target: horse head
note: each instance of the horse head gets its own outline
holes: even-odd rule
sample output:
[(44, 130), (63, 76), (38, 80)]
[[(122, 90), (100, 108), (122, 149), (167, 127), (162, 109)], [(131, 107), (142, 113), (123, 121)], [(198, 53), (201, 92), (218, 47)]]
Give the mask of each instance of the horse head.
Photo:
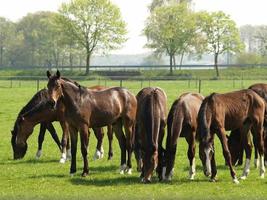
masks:
[(199, 156), (201, 160), (203, 167), (203, 171), (206, 176), (210, 176), (211, 174), (211, 161), (214, 151), (213, 136), (211, 136), (210, 131), (210, 116), (213, 114), (209, 113), (211, 109), (208, 109), (209, 97), (206, 97), (203, 101), (200, 107), (199, 113), (198, 114), (197, 123), (198, 125), (196, 133), (198, 141), (199, 141)]
[(26, 141), (29, 136), (32, 132), (33, 131), (33, 127), (25, 120), (23, 116), (20, 116), (16, 122), (15, 123), (14, 129), (11, 132), (11, 143), (13, 150), (13, 158), (16, 159), (20, 159), (24, 157), (26, 153), (27, 149), (27, 143)]
[(50, 97), (52, 103), (55, 108), (57, 103), (57, 102), (62, 95), (63, 97), (63, 94), (61, 82), (61, 76), (59, 71), (57, 70), (56, 74), (55, 75), (51, 75), (50, 71), (47, 71), (47, 76), (49, 80), (48, 81), (47, 87), (48, 89), (48, 93)]

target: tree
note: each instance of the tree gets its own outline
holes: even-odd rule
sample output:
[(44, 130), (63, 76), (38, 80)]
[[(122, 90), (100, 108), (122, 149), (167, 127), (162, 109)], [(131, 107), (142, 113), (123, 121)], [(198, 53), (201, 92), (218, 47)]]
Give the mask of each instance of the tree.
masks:
[(122, 43), (127, 40), (123, 37), (126, 33), (126, 25), (121, 16), (119, 8), (113, 4), (108, 0), (73, 0), (68, 3), (63, 3), (59, 11), (61, 15), (59, 21), (62, 26), (62, 30), (68, 35), (76, 40), (82, 48), (86, 50), (86, 74), (89, 74), (90, 59), (94, 51), (103, 52), (119, 48)]
[[(7, 53), (8, 49), (9, 49), (10, 43), (12, 40), (13, 39), (12, 36), (14, 36), (15, 28), (15, 27), (14, 23), (5, 18), (1, 17), (0, 18), (0, 66), (3, 66), (4, 64), (4, 54)], [(5, 64), (7, 64), (6, 61)]]
[(201, 19), (201, 28), (205, 38), (206, 38), (207, 48), (207, 52), (215, 54), (214, 55), (214, 65), (216, 72), (216, 76), (219, 77), (218, 60), (219, 55), (224, 53), (227, 52), (240, 52), (244, 47), (243, 43), (241, 41), (239, 32), (234, 21), (230, 19), (230, 17), (222, 12), (220, 11), (218, 12), (214, 12), (210, 13), (204, 12), (200, 15)]
[(153, 11), (148, 19), (147, 19), (145, 27), (144, 32), (148, 40), (146, 46), (150, 48), (154, 49), (157, 54), (167, 53), (170, 59), (170, 74), (174, 73), (173, 72), (173, 57), (177, 54), (185, 53), (189, 48), (188, 46), (193, 44), (192, 41), (197, 36), (196, 25), (196, 19), (194, 13), (188, 9), (186, 4), (173, 4), (171, 5), (158, 7)]

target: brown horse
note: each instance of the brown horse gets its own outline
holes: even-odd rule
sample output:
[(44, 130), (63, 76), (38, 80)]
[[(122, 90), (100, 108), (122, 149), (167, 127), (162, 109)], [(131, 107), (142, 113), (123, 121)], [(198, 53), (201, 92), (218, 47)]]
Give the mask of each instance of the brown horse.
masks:
[(162, 169), (162, 156), (163, 150), (162, 143), (164, 135), (164, 129), (166, 125), (166, 107), (167, 97), (164, 91), (157, 87), (155, 88), (149, 87), (141, 90), (136, 96), (138, 104), (137, 108), (136, 129), (136, 143), (139, 143), (141, 148), (141, 156), (143, 165), (142, 168), (142, 175), (141, 173), (142, 181), (145, 183), (151, 182), (151, 178), (153, 173), (153, 170), (157, 168), (158, 175), (160, 180), (162, 179), (162, 172), (159, 170)]
[[(204, 167), (204, 171), (205, 175), (211, 175), (211, 181), (215, 181), (216, 174), (217, 172), (215, 160), (214, 143), (214, 135), (216, 133), (220, 140), (222, 145), (224, 158), (230, 169), (231, 174), (234, 183), (239, 183), (232, 165), (231, 156), (227, 143), (226, 130), (232, 130), (241, 129), (242, 135), (246, 136), (251, 128), (256, 137), (257, 145), (260, 156), (260, 175), (263, 179), (265, 173), (264, 160), (263, 127), (265, 107), (265, 104), (261, 97), (252, 90), (247, 89), (229, 93), (221, 94), (216, 94), (214, 93), (204, 99), (198, 114), (198, 120), (197, 135), (200, 142), (199, 149), (200, 158)], [(247, 162), (242, 175), (244, 175), (249, 166)]]
[(193, 181), (195, 174), (195, 138), (196, 134), (195, 134), (197, 127), (197, 117), (200, 106), (204, 98), (203, 96), (197, 93), (183, 93), (178, 99), (174, 101), (168, 115), (167, 125), (168, 129), (166, 148), (166, 165), (167, 163), (166, 172), (166, 179), (170, 181), (174, 166), (176, 152), (177, 146), (177, 141), (179, 137), (185, 137), (188, 144), (188, 149), (187, 154), (189, 161), (190, 166), (189, 173), (189, 178)]
[[(22, 110), (19, 114), (12, 131), (12, 144), (14, 156), (14, 159), (23, 158), (26, 152), (26, 149), (20, 149), (18, 145), (16, 145), (16, 139), (17, 135), (23, 135), (25, 139), (24, 143), (26, 144), (27, 139), (33, 131), (34, 126), (40, 123), (42, 132), (41, 131), (38, 138), (39, 145), (43, 143), (45, 130), (43, 127), (47, 127), (48, 131), (49, 129), (55, 130), (52, 123), (54, 121), (59, 121), (61, 125), (65, 124), (62, 119), (64, 109), (62, 104), (58, 104), (57, 110), (52, 108), (49, 102), (48, 89), (43, 89), (35, 94), (33, 98), (30, 101)], [(96, 152), (94, 158), (97, 159), (103, 157), (103, 150), (102, 146), (103, 134), (103, 130), (100, 128), (93, 128), (95, 135), (97, 139), (97, 145)], [(62, 163), (66, 162), (67, 157), (70, 157), (70, 151), (68, 151), (66, 156), (66, 146), (68, 150), (69, 148), (68, 141), (64, 141), (64, 131), (64, 127), (62, 126), (63, 132), (62, 150), (63, 152), (60, 161)], [(113, 154), (112, 145), (112, 128), (110, 124), (108, 127), (109, 149), (109, 155), (108, 159), (112, 159), (111, 158)], [(97, 90), (105, 89), (107, 87), (101, 86), (93, 86), (92, 89)], [(42, 149), (38, 148), (37, 156), (40, 157)]]
[[(55, 106), (57, 105), (58, 101), (62, 101), (65, 107), (65, 122), (67, 125), (67, 131), (69, 131), (71, 139), (71, 154), (72, 156), (70, 172), (72, 174), (76, 172), (77, 135), (78, 130), (80, 132), (81, 148), (84, 164), (82, 176), (86, 176), (89, 172), (88, 166), (87, 151), (89, 136), (88, 128), (93, 127), (100, 127), (112, 124), (117, 138), (118, 138), (121, 150), (121, 173), (127, 170), (130, 174), (132, 170), (131, 158), (134, 135), (133, 131), (135, 122), (136, 110), (137, 104), (135, 96), (126, 89), (118, 87), (111, 88), (100, 91), (96, 91), (90, 90), (82, 86), (66, 81), (60, 77), (60, 72), (57, 71), (56, 75), (51, 75), (49, 71), (47, 71), (47, 76), (49, 80), (47, 85), (50, 96)], [(126, 163), (126, 150), (127, 148), (128, 155), (127, 166)], [(122, 127), (123, 126), (126, 133), (126, 139), (123, 132)]]
[[(230, 150), (232, 158), (232, 162), (233, 164), (238, 163), (238, 165), (242, 165), (243, 156), (244, 144), (244, 143), (248, 143), (249, 146), (252, 152), (252, 141), (250, 133), (247, 137), (242, 138), (240, 130), (234, 130), (234, 134), (232, 132), (228, 138), (229, 151)], [(265, 102), (266, 105), (267, 101), (267, 84), (259, 83), (250, 86), (249, 89), (251, 89), (257, 93), (260, 97), (262, 97)], [(266, 165), (267, 153), (266, 149), (267, 149), (267, 137), (266, 130), (267, 132), (266, 123), (266, 118), (267, 120), (266, 113), (265, 114), (264, 132), (264, 136), (265, 156), (265, 167)], [(253, 142), (255, 149), (255, 155), (254, 164), (257, 169), (259, 163), (258, 156), (258, 150), (256, 144), (256, 137), (253, 137)], [(242, 142), (241, 138), (242, 139), (244, 140)]]

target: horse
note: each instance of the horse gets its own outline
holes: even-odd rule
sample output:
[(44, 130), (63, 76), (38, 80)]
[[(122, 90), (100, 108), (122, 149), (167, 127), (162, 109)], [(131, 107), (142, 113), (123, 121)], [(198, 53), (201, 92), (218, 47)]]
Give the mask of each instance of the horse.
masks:
[(204, 98), (201, 94), (195, 93), (184, 93), (177, 99), (173, 103), (169, 112), (167, 120), (167, 131), (166, 154), (166, 171), (165, 178), (170, 181), (173, 173), (174, 164), (177, 146), (177, 141), (179, 137), (185, 137), (188, 144), (188, 149), (187, 154), (190, 166), (189, 171), (189, 179), (193, 181), (195, 174), (195, 151), (196, 141), (195, 139), (197, 127), (197, 117), (200, 106)]
[(162, 172), (158, 170), (162, 169), (162, 154), (163, 150), (162, 143), (164, 135), (164, 129), (166, 125), (166, 107), (167, 97), (165, 93), (161, 88), (157, 87), (148, 87), (143, 89), (136, 95), (137, 103), (136, 125), (135, 129), (136, 133), (136, 140), (135, 142), (139, 144), (141, 152), (142, 166), (142, 175), (141, 173), (142, 182), (146, 183), (150, 183), (153, 172), (157, 167), (158, 176), (160, 181), (162, 178)]
[[(25, 135), (25, 144), (27, 139), (33, 131), (34, 126), (39, 123), (41, 124), (40, 132), (38, 139), (38, 150), (35, 157), (39, 158), (41, 155), (41, 150), (42, 144), (44, 140), (44, 136), (46, 128), (53, 134), (53, 138), (57, 138), (57, 143), (62, 151), (62, 155), (60, 160), (61, 164), (65, 162), (67, 158), (70, 158), (70, 151), (66, 151), (66, 147), (70, 150), (69, 145), (68, 140), (64, 142), (64, 136), (62, 141), (62, 148), (59, 140), (52, 123), (54, 121), (60, 121), (63, 131), (63, 136), (64, 134), (64, 128), (62, 120), (62, 112), (65, 110), (61, 108), (63, 105), (59, 106), (58, 109), (51, 109), (51, 106), (48, 101), (48, 89), (43, 89), (36, 93), (33, 97), (21, 111), (18, 116), (14, 125), (12, 132), (12, 136), (11, 143), (12, 143), (14, 159), (18, 159), (23, 158), (26, 153), (27, 145), (25, 150), (16, 145), (16, 139), (17, 135)], [(98, 159), (103, 157), (102, 138), (103, 140), (103, 130), (100, 128), (93, 128), (96, 137), (98, 142), (97, 143), (96, 151), (93, 159)], [(108, 159), (111, 159), (113, 155), (112, 144), (112, 138), (113, 138), (111, 125), (108, 126), (109, 150), (109, 154)], [(95, 90), (101, 90), (107, 87), (101, 86), (92, 86), (91, 88)]]
[[(69, 133), (71, 140), (71, 161), (70, 174), (73, 175), (76, 171), (77, 136), (78, 130), (80, 134), (81, 149), (84, 165), (82, 175), (83, 177), (87, 176), (89, 172), (87, 155), (87, 151), (90, 133), (88, 132), (88, 128), (93, 127), (100, 127), (112, 124), (113, 129), (117, 138), (118, 138), (121, 151), (121, 162), (120, 173), (128, 172), (130, 175), (132, 171), (131, 157), (134, 138), (134, 130), (137, 102), (135, 96), (126, 89), (119, 87), (115, 87), (100, 91), (91, 90), (79, 85), (74, 84), (61, 78), (59, 70), (54, 76), (47, 70), (48, 83), (47, 85), (50, 98), (54, 105), (54, 108), (60, 100), (65, 107), (64, 121), (67, 125), (67, 132)], [(127, 165), (126, 163), (126, 148), (128, 155)], [(122, 129), (123, 125), (126, 133), (126, 138)]]
[[(217, 172), (215, 159), (214, 140), (215, 132), (219, 138), (222, 145), (224, 157), (229, 168), (234, 183), (239, 183), (232, 165), (231, 156), (227, 143), (226, 130), (232, 130), (241, 129), (242, 136), (246, 136), (251, 128), (255, 136), (260, 157), (260, 177), (264, 178), (265, 169), (264, 160), (263, 126), (265, 109), (265, 104), (261, 97), (251, 89), (245, 89), (243, 90), (221, 94), (213, 93), (204, 99), (202, 103), (199, 111), (197, 120), (198, 124), (197, 131), (197, 137), (199, 141), (199, 152), (203, 167), (204, 174), (207, 176), (211, 175), (210, 181), (216, 182), (216, 176)], [(243, 171), (243, 176), (246, 176), (249, 168), (249, 163), (247, 161)], [(245, 147), (246, 153), (248, 152), (246, 142)]]
[[(249, 147), (252, 152), (252, 142), (251, 135), (248, 135), (248, 137), (241, 138), (241, 135), (240, 130), (234, 130), (235, 133), (231, 133), (229, 137), (228, 138), (228, 144), (232, 159), (232, 163), (240, 165), (242, 165), (243, 157), (243, 152), (244, 148), (243, 147), (244, 143), (248, 143)], [(261, 83), (257, 83), (252, 85), (247, 89), (251, 89), (255, 92), (261, 97), (262, 97), (266, 104), (267, 102), (267, 84)], [(267, 146), (267, 136), (266, 132), (267, 130), (266, 125), (266, 121), (267, 117), (265, 112), (264, 132), (264, 145), (265, 153), (264, 151), (265, 157), (265, 167), (267, 164), (267, 160), (266, 162), (267, 156), (267, 150), (266, 152)], [(259, 163), (258, 160), (258, 150), (256, 144), (256, 137), (253, 137), (253, 142), (255, 149), (255, 155), (254, 164), (257, 169)], [(240, 140), (243, 139), (243, 141)]]

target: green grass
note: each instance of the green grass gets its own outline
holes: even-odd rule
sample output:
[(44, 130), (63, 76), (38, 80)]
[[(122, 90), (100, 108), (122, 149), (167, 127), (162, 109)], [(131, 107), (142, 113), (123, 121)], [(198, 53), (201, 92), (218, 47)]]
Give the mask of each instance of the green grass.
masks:
[[(118, 171), (120, 160), (120, 153), (117, 140), (114, 136), (114, 156), (111, 161), (107, 161), (108, 142), (105, 134), (104, 143), (105, 155), (104, 159), (96, 161), (92, 160), (96, 145), (96, 140), (93, 134), (91, 134), (89, 145), (89, 163), (90, 175), (84, 179), (80, 176), (83, 164), (81, 157), (80, 149), (78, 147), (77, 162), (78, 173), (72, 178), (69, 175), (70, 162), (63, 164), (59, 164), (60, 153), (57, 148), (50, 135), (46, 135), (43, 147), (43, 154), (40, 160), (35, 160), (35, 155), (37, 148), (37, 139), (39, 126), (37, 126), (28, 141), (28, 151), (24, 159), (17, 161), (12, 160), (12, 150), (10, 142), (10, 131), (20, 109), (36, 92), (36, 81), (14, 81), (10, 89), (10, 81), (0, 81), (0, 138), (0, 199), (242, 199), (266, 199), (267, 193), (267, 179), (259, 179), (259, 171), (251, 165), (251, 172), (247, 180), (243, 181), (237, 186), (232, 183), (228, 168), (224, 164), (224, 160), (222, 154), (221, 146), (216, 138), (216, 159), (218, 167), (218, 182), (211, 184), (203, 174), (198, 155), (196, 152), (197, 174), (194, 181), (187, 180), (188, 174), (187, 145), (184, 139), (180, 139), (178, 143), (178, 148), (175, 166), (175, 173), (172, 181), (168, 183), (159, 183), (154, 175), (153, 184), (145, 185), (140, 183), (139, 175), (136, 171), (136, 164), (133, 158), (134, 171), (132, 175), (120, 175)], [(199, 87), (195, 81), (153, 81), (143, 81), (142, 87), (150, 86), (159, 86), (163, 88), (167, 94), (168, 98), (168, 110), (171, 104), (181, 93), (190, 91), (197, 92)], [(234, 81), (230, 80), (228, 81), (203, 81), (201, 90), (203, 95), (207, 95), (213, 92), (225, 92), (247, 87), (253, 83), (262, 81)], [(129, 81), (124, 81), (122, 85), (136, 94), (141, 88), (141, 82)], [(103, 85), (114, 86), (119, 86), (120, 81), (108, 81), (99, 83)], [(98, 81), (84, 81), (80, 84), (87, 86), (99, 84)], [(59, 124), (55, 122), (57, 131), (61, 136), (61, 130)], [(242, 167), (237, 167), (236, 170), (239, 177), (242, 172)], [(40, 81), (40, 88), (45, 87), (46, 81)]]

